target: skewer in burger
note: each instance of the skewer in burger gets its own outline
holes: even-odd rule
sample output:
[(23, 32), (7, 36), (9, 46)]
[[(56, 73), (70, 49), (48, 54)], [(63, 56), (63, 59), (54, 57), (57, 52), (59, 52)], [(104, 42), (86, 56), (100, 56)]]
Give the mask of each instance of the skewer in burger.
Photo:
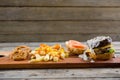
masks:
[(111, 37), (107, 36), (100, 36), (96, 37), (87, 41), (87, 44), (89, 48), (90, 49), (86, 50), (86, 54), (88, 58), (89, 57), (94, 60), (106, 60), (110, 59), (114, 57), (114, 53), (115, 51), (112, 45), (112, 41)]

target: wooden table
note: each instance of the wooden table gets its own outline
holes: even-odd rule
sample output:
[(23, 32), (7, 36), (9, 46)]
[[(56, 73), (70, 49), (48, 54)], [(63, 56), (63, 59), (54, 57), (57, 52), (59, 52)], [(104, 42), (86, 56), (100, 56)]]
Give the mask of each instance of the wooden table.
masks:
[[(120, 80), (119, 77), (120, 79), (120, 68), (82, 68), (78, 69), (22, 69), (6, 70), (0, 70), (0, 80), (5, 80), (7, 79), (12, 80), (16, 80), (17, 77), (17, 80), (40, 80), (38, 79), (45, 80), (61, 80), (59, 79), (68, 80), (74, 80), (72, 79), (81, 80), (95, 80), (93, 79), (99, 80), (103, 79), (104, 80)], [(40, 43), (39, 42), (33, 43), (26, 42), (24, 43), (0, 43), (0, 51), (10, 51), (16, 47), (16, 46), (21, 45), (26, 45), (32, 47), (33, 50), (35, 47), (39, 46)], [(116, 52), (119, 52), (120, 50), (120, 42), (113, 42), (114, 46), (116, 50)], [(51, 45), (56, 43), (56, 42), (54, 43), (44, 42)], [(64, 43), (60, 42), (58, 43), (62, 44), (64, 47)]]

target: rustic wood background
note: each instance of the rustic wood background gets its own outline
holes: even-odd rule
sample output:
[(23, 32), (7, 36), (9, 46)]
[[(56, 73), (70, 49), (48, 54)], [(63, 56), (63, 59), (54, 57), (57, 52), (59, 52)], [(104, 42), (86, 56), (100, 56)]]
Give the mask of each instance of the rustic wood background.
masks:
[(120, 0), (0, 0), (0, 42), (23, 42), (28, 41), (26, 42), (37, 41), (63, 41), (71, 39), (75, 39), (81, 41), (86, 41), (86, 40), (94, 37), (100, 35), (108, 35), (112, 37), (114, 41), (120, 41)]

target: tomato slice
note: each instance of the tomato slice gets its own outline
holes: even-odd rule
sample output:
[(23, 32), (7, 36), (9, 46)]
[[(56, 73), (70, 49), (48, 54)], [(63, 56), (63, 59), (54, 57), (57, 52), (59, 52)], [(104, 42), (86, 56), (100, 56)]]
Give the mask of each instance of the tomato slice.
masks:
[(73, 47), (78, 48), (82, 48), (82, 49), (86, 48), (86, 46), (80, 42), (75, 40), (69, 40), (68, 44)]

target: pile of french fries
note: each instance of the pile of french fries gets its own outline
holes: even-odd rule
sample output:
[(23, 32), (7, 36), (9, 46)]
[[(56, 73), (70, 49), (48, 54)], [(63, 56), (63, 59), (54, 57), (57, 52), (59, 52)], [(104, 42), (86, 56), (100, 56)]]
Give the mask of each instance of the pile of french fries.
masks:
[(60, 60), (65, 58), (69, 56), (69, 54), (65, 51), (63, 47), (62, 48), (60, 44), (56, 44), (52, 46), (50, 46), (46, 44), (40, 44), (40, 47), (37, 48), (30, 53), (31, 57), (30, 62), (37, 62), (46, 61), (44, 62), (51, 61), (58, 62)]

